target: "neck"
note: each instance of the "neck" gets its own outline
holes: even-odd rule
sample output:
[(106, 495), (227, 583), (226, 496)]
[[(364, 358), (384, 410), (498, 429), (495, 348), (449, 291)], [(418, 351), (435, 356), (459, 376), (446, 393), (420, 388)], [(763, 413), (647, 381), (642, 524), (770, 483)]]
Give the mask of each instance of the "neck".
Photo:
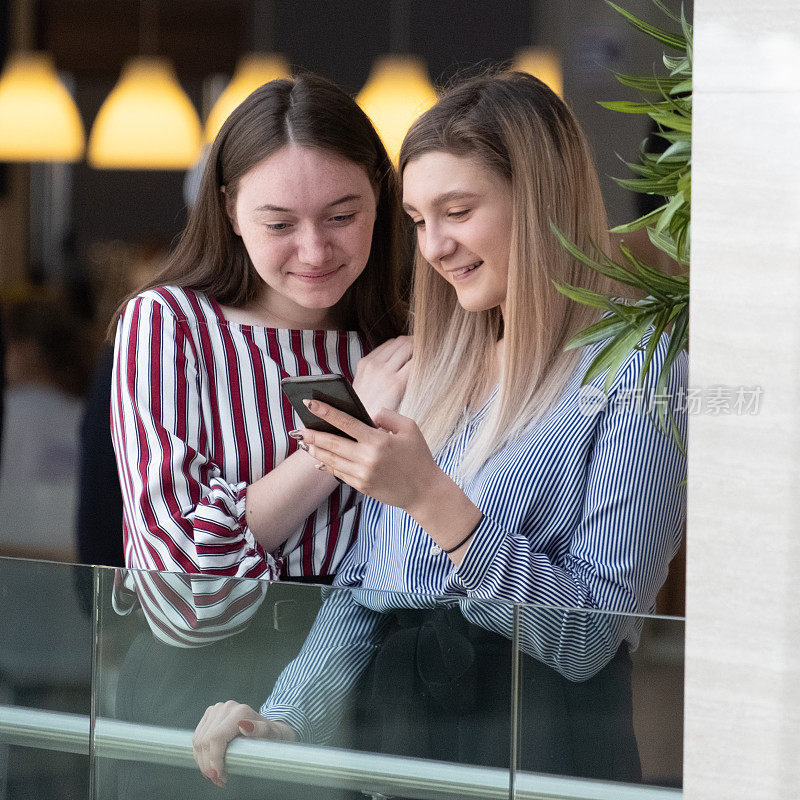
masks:
[(341, 326), (339, 316), (335, 308), (305, 308), (274, 294), (267, 290), (246, 306), (242, 310), (259, 318), (260, 324), (266, 327), (296, 329), (336, 329)]

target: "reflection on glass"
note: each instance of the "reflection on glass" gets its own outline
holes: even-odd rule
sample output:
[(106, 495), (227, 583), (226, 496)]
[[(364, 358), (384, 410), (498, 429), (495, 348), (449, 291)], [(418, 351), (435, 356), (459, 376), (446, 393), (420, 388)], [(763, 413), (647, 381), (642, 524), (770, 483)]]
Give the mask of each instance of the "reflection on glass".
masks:
[(526, 606), (519, 609), (520, 672), (518, 701), (519, 733), (516, 764), (519, 771), (554, 773), (579, 777), (680, 787), (682, 783), (683, 622), (678, 620), (650, 619), (621, 614), (541, 608)]
[[(511, 797), (512, 780), (518, 796), (602, 797), (613, 791), (607, 780), (627, 782), (626, 796), (648, 798), (653, 785), (663, 798), (680, 798), (682, 752), (683, 621), (406, 594), (114, 570), (0, 559), (0, 798), (88, 796), (95, 798), (361, 798), (364, 791), (399, 798)], [(302, 741), (297, 744), (236, 738), (229, 753), (227, 787), (223, 792), (200, 775), (190, 753), (194, 728), (208, 706), (233, 699), (292, 722)], [(81, 606), (76, 586), (89, 589), (97, 624)], [(89, 718), (94, 713), (94, 760), (88, 764)]]
[(81, 715), (86, 721), (87, 745), (91, 695), (92, 620), (83, 609), (78, 587), (87, 582), (91, 586), (92, 568), (0, 558), (0, 798), (6, 799), (87, 797), (89, 784), (89, 761), (87, 756), (73, 752), (53, 752), (46, 736), (31, 735), (24, 746), (8, 719), (40, 718), (66, 714)]

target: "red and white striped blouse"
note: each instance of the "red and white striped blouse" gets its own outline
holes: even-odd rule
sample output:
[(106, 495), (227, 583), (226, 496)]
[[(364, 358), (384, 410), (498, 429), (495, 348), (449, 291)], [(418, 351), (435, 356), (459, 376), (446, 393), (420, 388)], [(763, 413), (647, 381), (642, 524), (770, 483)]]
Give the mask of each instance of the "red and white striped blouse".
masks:
[(112, 432), (124, 502), (124, 543), (126, 563), (131, 568), (198, 575), (261, 578), (332, 575), (355, 536), (359, 514), (358, 493), (344, 483), (291, 535), (278, 553), (266, 554), (247, 526), (245, 515), (245, 488), (268, 472), (297, 449), (287, 431), (301, 426), (280, 388), (281, 377), (339, 372), (351, 379), (365, 348), (357, 332), (273, 329), (228, 322), (215, 300), (193, 290), (163, 287), (145, 291), (127, 304), (117, 329), (112, 390)]

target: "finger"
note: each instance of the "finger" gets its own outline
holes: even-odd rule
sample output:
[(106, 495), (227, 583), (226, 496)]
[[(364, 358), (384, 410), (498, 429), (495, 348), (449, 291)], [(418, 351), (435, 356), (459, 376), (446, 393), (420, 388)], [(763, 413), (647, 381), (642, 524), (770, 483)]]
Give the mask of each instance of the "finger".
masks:
[[(337, 435), (308, 429), (304, 429), (302, 432), (304, 443), (314, 448), (338, 454), (350, 460), (356, 460), (358, 453), (358, 443), (344, 437)], [(310, 455), (314, 456), (314, 449), (308, 449)]]
[(412, 359), (413, 351), (413, 343), (410, 337), (402, 337), (407, 341), (402, 341), (387, 358), (386, 365), (389, 369), (398, 370)]
[(350, 474), (357, 468), (358, 462), (351, 461), (344, 457), (313, 445), (310, 448), (310, 454), (319, 461), (324, 470), (334, 475), (334, 477), (343, 478), (343, 474)]
[(328, 422), (335, 427), (359, 441), (367, 440), (376, 433), (375, 429), (366, 425), (353, 417), (318, 400), (303, 399), (303, 402), (312, 413)]
[(411, 430), (415, 425), (414, 421), (408, 417), (402, 415), (384, 407), (373, 417), (374, 422), (380, 427), (392, 433), (397, 434)]
[(208, 736), (210, 725), (210, 720), (213, 713), (213, 707), (209, 707), (197, 727), (193, 739), (193, 754), (200, 770), (203, 775), (210, 778), (208, 764)]
[(240, 720), (239, 730), (242, 735), (248, 738), (278, 740), (282, 739), (280, 729), (270, 720), (263, 719), (259, 720)]
[(410, 374), (413, 363), (413, 358), (407, 361), (397, 372), (398, 376), (403, 378), (407, 380)]

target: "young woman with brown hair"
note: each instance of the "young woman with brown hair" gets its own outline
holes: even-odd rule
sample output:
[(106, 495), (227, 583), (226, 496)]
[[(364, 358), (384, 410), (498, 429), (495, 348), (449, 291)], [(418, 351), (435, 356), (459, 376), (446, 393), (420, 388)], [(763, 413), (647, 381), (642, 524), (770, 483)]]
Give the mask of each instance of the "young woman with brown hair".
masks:
[(306, 75), (261, 86), (231, 114), (214, 142), (185, 231), (165, 270), (122, 306), (118, 321), (112, 399), (114, 441), (123, 489), (126, 566), (136, 568), (193, 574), (269, 578), (331, 578), (356, 532), (356, 491), (317, 471), (289, 435), (295, 420), (279, 384), (283, 376), (339, 372), (353, 378), (368, 407), (397, 406), (404, 387), (411, 350), (409, 337), (396, 338), (406, 329), (405, 279), (408, 253), (394, 170), (371, 123), (350, 97), (324, 79)]
[[(410, 235), (402, 213), (396, 172), (375, 130), (353, 99), (332, 83), (310, 74), (262, 85), (231, 114), (213, 144), (186, 228), (164, 271), (122, 305), (118, 316), (112, 392), (112, 431), (123, 497), (125, 572), (115, 588), (115, 609), (126, 614), (139, 600), (149, 625), (128, 650), (120, 677), (115, 710), (119, 718), (149, 724), (188, 725), (223, 688), (253, 702), (263, 694), (264, 668), (252, 668), (264, 653), (271, 653), (277, 672), (298, 649), (320, 602), (288, 598), (293, 623), (286, 630), (275, 615), (288, 599), (276, 588), (267, 595), (267, 579), (330, 583), (356, 534), (360, 499), (356, 490), (317, 470), (290, 435), (296, 419), (279, 383), (286, 376), (342, 373), (352, 379), (368, 410), (397, 407), (405, 387), (412, 350), (406, 330)], [(168, 769), (130, 763), (118, 768), (119, 797), (173, 797), (175, 774)], [(177, 777), (185, 794), (204, 796), (199, 775)], [(224, 576), (262, 579), (225, 582)]]
[[(411, 127), (400, 153), (404, 206), (418, 232), (413, 298), (414, 363), (400, 413), (384, 408), (370, 428), (316, 400), (308, 408), (356, 440), (305, 430), (297, 433), (323, 470), (367, 494), (358, 540), (342, 564), (334, 585), (351, 588), (328, 597), (299, 656), (285, 669), (259, 714), (244, 704), (228, 703), (208, 708), (195, 733), (195, 757), (205, 775), (220, 779), (225, 743), (238, 734), (323, 742), (337, 736), (346, 698), (356, 696), (364, 747), (406, 755), (509, 767), (512, 637), (524, 652), (520, 688), (519, 768), (606, 779), (638, 780), (640, 769), (631, 713), (630, 651), (637, 643), (642, 622), (627, 614), (650, 613), (682, 534), (685, 459), (676, 445), (634, 401), (647, 350), (634, 351), (603, 394), (603, 375), (583, 390), (580, 382), (599, 347), (564, 351), (569, 338), (598, 318), (598, 312), (567, 300), (554, 286), (559, 283), (606, 288), (557, 244), (551, 222), (580, 248), (608, 248), (604, 206), (587, 142), (569, 109), (551, 90), (530, 75), (512, 73), (476, 78), (452, 89)], [(679, 362), (669, 376), (673, 397), (685, 380), (685, 362)], [(667, 336), (651, 352), (654, 371), (665, 358)], [(515, 618), (511, 606), (495, 599), (531, 604)], [(677, 429), (685, 431), (685, 415), (674, 412)]]

